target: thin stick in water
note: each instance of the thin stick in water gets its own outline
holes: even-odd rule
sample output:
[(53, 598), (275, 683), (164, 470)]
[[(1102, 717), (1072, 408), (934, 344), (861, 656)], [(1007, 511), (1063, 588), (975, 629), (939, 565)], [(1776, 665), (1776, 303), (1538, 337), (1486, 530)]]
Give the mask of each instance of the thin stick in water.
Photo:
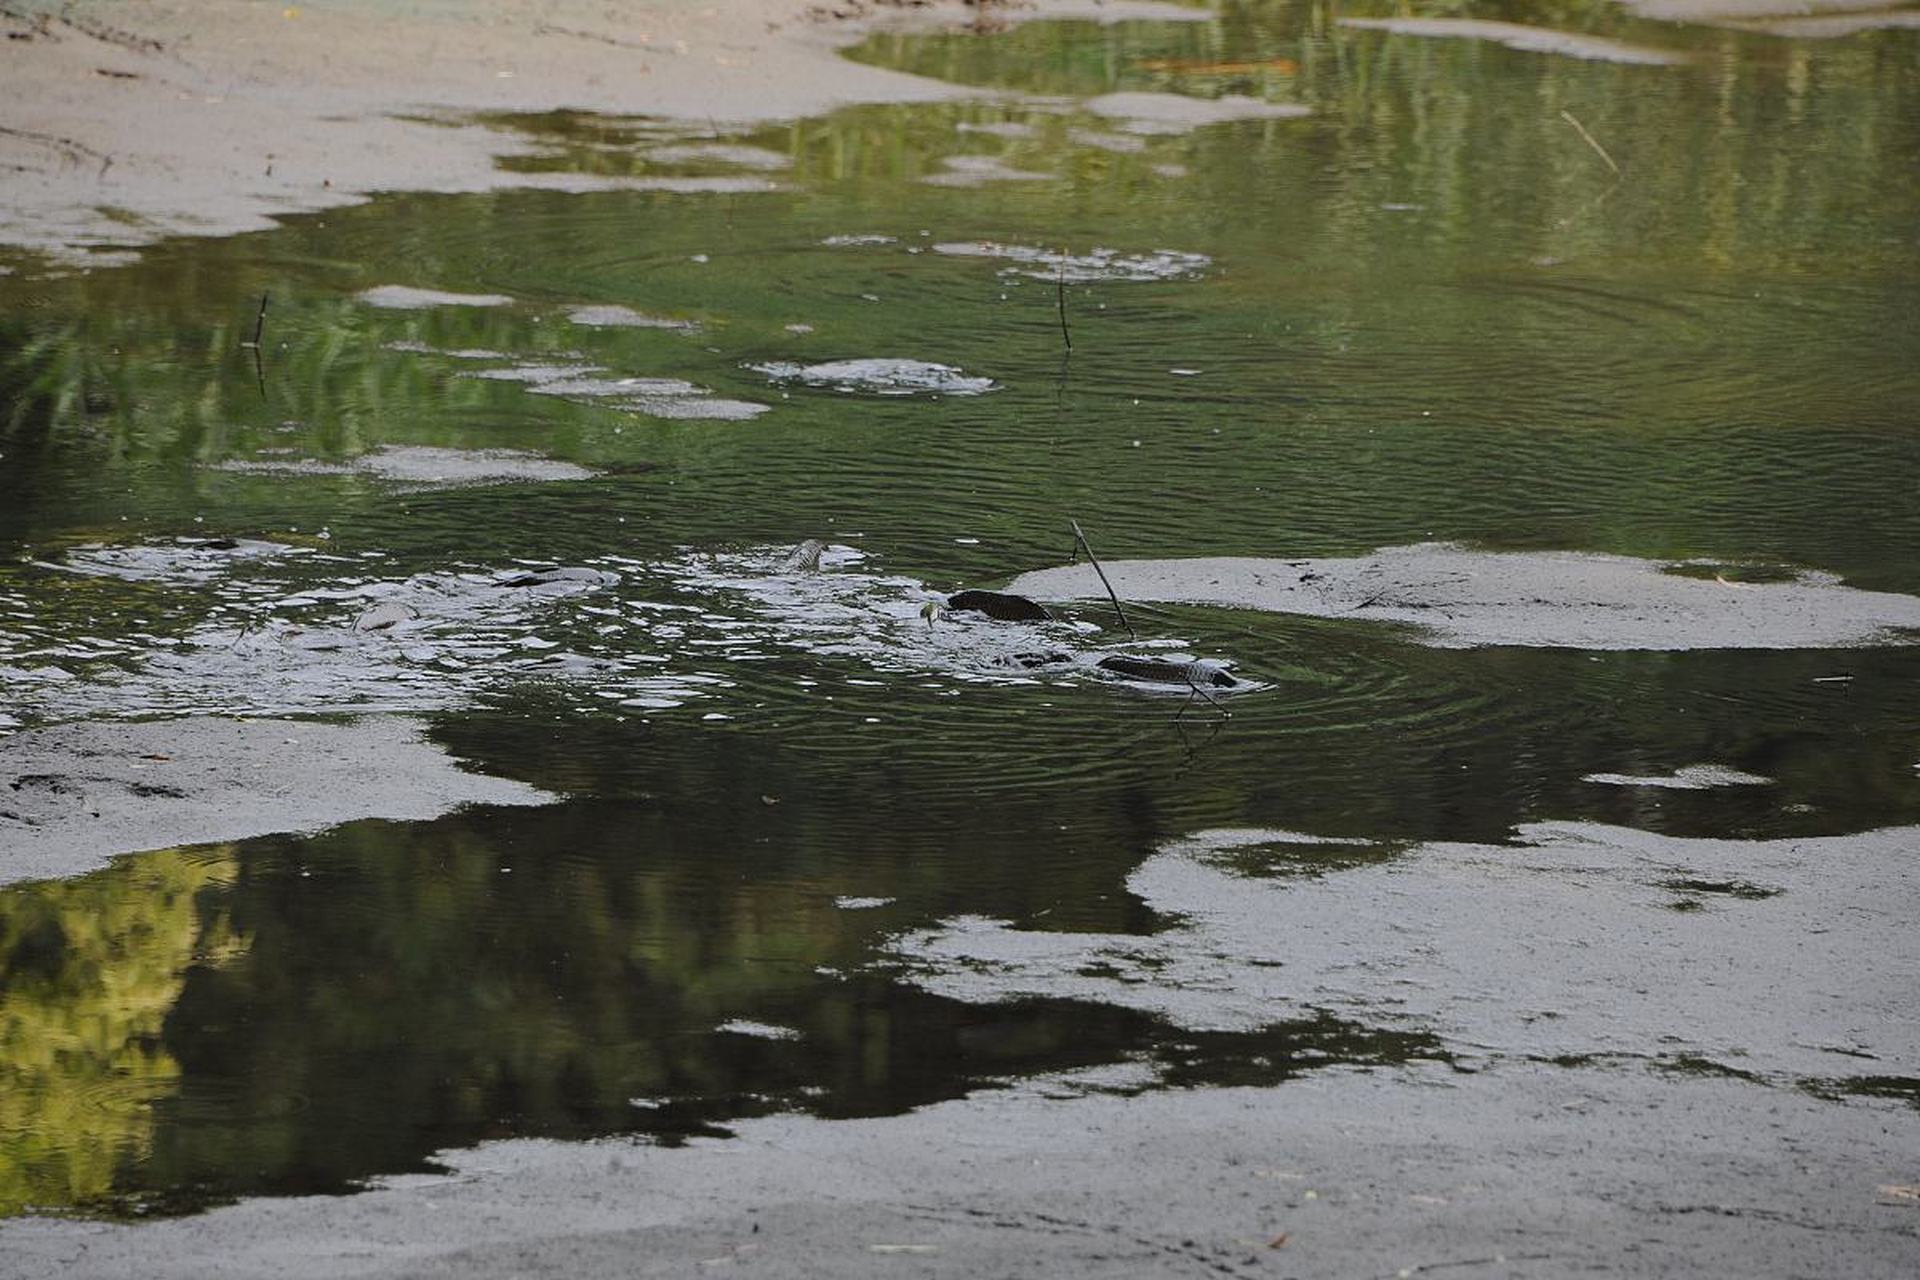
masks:
[(1066, 251), (1062, 248), (1057, 277), (1057, 308), (1060, 327), (1066, 351), (1070, 354), (1073, 348), (1068, 322), (1066, 305), (1065, 280)]
[(263, 293), (256, 319), (256, 326), (251, 340), (241, 344), (242, 348), (251, 348), (256, 350), (260, 348), (269, 301), (270, 294)]
[(1582, 138), (1600, 157), (1607, 165), (1616, 177), (1623, 177), (1622, 171), (1602, 145), (1569, 110), (1562, 109), (1560, 114), (1578, 133)]
[(1137, 635), (1126, 616), (1119, 600), (1090, 546), (1077, 520), (1069, 520), (1079, 546), (1086, 551), (1090, 562), (1103, 584), (1121, 622), (1128, 632), (1130, 637), (1137, 640)]

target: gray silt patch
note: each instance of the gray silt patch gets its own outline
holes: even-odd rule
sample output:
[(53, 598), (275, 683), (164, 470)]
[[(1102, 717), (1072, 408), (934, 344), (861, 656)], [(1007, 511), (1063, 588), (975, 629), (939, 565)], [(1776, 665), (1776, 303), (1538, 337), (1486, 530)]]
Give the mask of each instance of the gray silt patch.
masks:
[[(1259, 832), (1202, 832), (1168, 844), (1131, 875), (1127, 888), (1174, 925), (1154, 936), (1030, 931), (972, 916), (897, 937), (892, 956), (911, 980), (936, 994), (982, 1004), (1035, 996), (1080, 999), (1149, 1011), (1196, 1030), (1248, 1030), (1319, 1011), (1389, 1029), (1435, 1033), (1467, 1061), (1530, 1058), (1700, 1059), (1785, 1085), (1816, 1077), (1887, 1074), (1891, 1065), (1920, 1062), (1920, 1027), (1912, 981), (1920, 951), (1911, 922), (1920, 907), (1920, 828), (1894, 828), (1848, 836), (1762, 841), (1680, 838), (1583, 822), (1524, 825), (1511, 846), (1430, 842), (1375, 861), (1355, 860), (1318, 878), (1249, 876), (1233, 863)], [(1742, 886), (1676, 912), (1676, 885)], [(1269, 842), (1299, 841), (1293, 833), (1266, 833)]]
[(507, 483), (588, 480), (600, 473), (572, 463), (525, 451), (502, 449), (465, 450), (423, 446), (385, 446), (345, 462), (336, 463), (309, 459), (247, 459), (226, 461), (215, 465), (218, 470), (241, 473), (316, 476), (361, 476), (398, 485), (425, 488), (475, 486)]
[(1920, 1213), (1887, 1201), (1878, 1188), (1910, 1181), (1920, 1113), (1891, 1106), (1838, 1106), (1801, 1094), (1763, 1094), (1741, 1080), (1618, 1074), (1514, 1063), (1472, 1076), (1437, 1067), (1317, 1075), (1276, 1089), (1205, 1089), (1056, 1101), (1031, 1088), (993, 1092), (893, 1117), (839, 1122), (784, 1115), (742, 1123), (735, 1137), (666, 1150), (614, 1139), (582, 1144), (517, 1140), (444, 1155), (453, 1176), (406, 1175), (360, 1196), (250, 1201), (192, 1218), (123, 1226), (33, 1219), (0, 1223), (0, 1248), (22, 1280), (380, 1277), (671, 1276), (744, 1273), (774, 1277), (1138, 1277), (1471, 1274), (1544, 1276), (1825, 1275), (1906, 1280), (1920, 1251)]
[[(1440, 647), (1513, 646), (1611, 650), (1784, 649), (1911, 645), (1920, 642), (1920, 597), (1850, 588), (1828, 575), (1806, 571), (1785, 582), (1730, 582), (1673, 572), (1686, 564), (1580, 552), (1490, 552), (1433, 543), (1390, 548), (1353, 558), (1297, 559), (1235, 557), (1101, 561), (1122, 600), (1227, 606), (1297, 615), (1410, 625), (1421, 642)], [(1091, 566), (1075, 565), (1023, 573), (1006, 590), (1044, 600), (1102, 600), (1106, 592)]]
[(342, 723), (197, 717), (134, 723), (78, 723), (25, 731), (0, 740), (0, 883), (76, 875), (96, 869), (118, 854), (287, 832), (308, 832), (359, 819), (427, 820), (467, 804), (530, 805), (549, 803), (556, 797), (523, 784), (467, 772), (423, 737), (420, 723), (401, 717), (373, 717)]

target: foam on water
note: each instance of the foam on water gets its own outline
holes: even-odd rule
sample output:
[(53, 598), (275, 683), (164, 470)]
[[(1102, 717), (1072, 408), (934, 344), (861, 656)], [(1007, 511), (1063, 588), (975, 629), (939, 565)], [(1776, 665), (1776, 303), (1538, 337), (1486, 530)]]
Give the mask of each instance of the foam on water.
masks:
[(520, 382), (533, 394), (560, 397), (574, 402), (598, 404), (642, 415), (666, 419), (742, 421), (769, 411), (770, 405), (717, 397), (709, 389), (679, 378), (611, 375), (604, 366), (585, 364), (560, 364), (535, 362), (477, 371), (468, 376), (489, 380)]
[(893, 396), (905, 396), (923, 394), (961, 396), (979, 395), (999, 388), (992, 379), (967, 375), (956, 367), (926, 361), (891, 358), (860, 358), (806, 365), (790, 362), (773, 362), (747, 366), (777, 382), (795, 383), (843, 392)]
[(586, 480), (600, 474), (583, 466), (525, 451), (504, 449), (462, 450), (420, 446), (387, 446), (344, 462), (297, 458), (231, 459), (215, 464), (217, 470), (240, 473), (315, 476), (364, 476), (410, 488), (428, 488), (525, 482)]
[(570, 308), (567, 312), (568, 322), (582, 327), (643, 328), (691, 331), (699, 327), (695, 322), (645, 314), (621, 305), (583, 305)]
[(1101, 247), (1079, 255), (1035, 247), (989, 241), (939, 242), (933, 246), (934, 252), (948, 256), (998, 259), (1014, 264), (1002, 269), (1002, 274), (1017, 274), (1043, 280), (1062, 278), (1069, 282), (1147, 282), (1199, 277), (1212, 261), (1207, 255), (1164, 249), (1132, 254)]
[(382, 309), (421, 310), (439, 307), (497, 307), (513, 304), (514, 298), (499, 294), (467, 294), (395, 285), (372, 287), (357, 295), (364, 304)]

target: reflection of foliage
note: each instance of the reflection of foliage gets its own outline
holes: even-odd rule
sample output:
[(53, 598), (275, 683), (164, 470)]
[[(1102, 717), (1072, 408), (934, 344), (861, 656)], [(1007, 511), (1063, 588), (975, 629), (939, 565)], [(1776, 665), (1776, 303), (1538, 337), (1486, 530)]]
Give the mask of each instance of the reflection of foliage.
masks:
[[(779, 828), (785, 806), (756, 806), (737, 820), (686, 824), (647, 806), (588, 802), (546, 810), (474, 812), (423, 825), (359, 823), (310, 841), (263, 839), (236, 848), (242, 871), (199, 902), (208, 929), (244, 929), (246, 953), (191, 971), (151, 1052), (168, 1061), (168, 1088), (151, 1109), (152, 1138), (117, 1170), (112, 1204), (181, 1209), (242, 1192), (338, 1191), (373, 1173), (419, 1168), (434, 1150), (489, 1137), (649, 1132), (667, 1139), (777, 1107), (800, 1106), (837, 1116), (892, 1112), (1007, 1077), (1137, 1057), (1185, 1084), (1208, 1078), (1207, 1054), (1273, 1082), (1329, 1064), (1387, 1064), (1441, 1053), (1427, 1035), (1384, 1032), (1324, 1017), (1205, 1042), (1138, 1012), (1053, 1001), (976, 1008), (927, 995), (857, 969), (893, 911), (847, 911), (833, 905), (846, 848), (828, 834), (772, 845), (755, 834)], [(1043, 902), (1089, 872), (1077, 865), (1007, 893)], [(962, 891), (936, 870), (901, 869), (932, 896)], [(1140, 913), (1113, 894), (1103, 923), (1121, 928)], [(720, 1028), (737, 1020), (800, 1033), (785, 1039)], [(868, 868), (860, 887), (886, 889), (884, 868)]]
[(244, 951), (244, 943), (219, 912), (203, 913), (201, 898), (233, 873), (226, 849), (202, 849), (151, 854), (73, 882), (23, 886), (0, 893), (0, 1154), (0, 1216), (32, 1206), (59, 1207), (94, 1202), (112, 1193), (122, 1167), (146, 1157), (152, 1141), (153, 1105), (176, 1088), (181, 1069), (163, 1044), (162, 1028), (192, 966), (222, 964)]

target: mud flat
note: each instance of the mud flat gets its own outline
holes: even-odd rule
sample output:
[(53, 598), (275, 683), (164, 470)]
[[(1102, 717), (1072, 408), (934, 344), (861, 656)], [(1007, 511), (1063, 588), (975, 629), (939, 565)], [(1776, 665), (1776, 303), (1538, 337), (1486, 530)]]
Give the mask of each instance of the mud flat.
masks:
[(469, 773), (421, 737), (421, 725), (410, 718), (374, 717), (343, 723), (193, 717), (140, 723), (90, 722), (30, 730), (0, 740), (0, 883), (82, 874), (118, 854), (283, 832), (312, 831), (358, 819), (426, 820), (466, 804), (527, 805), (547, 803), (555, 797), (520, 783)]
[[(1387, 548), (1361, 557), (1320, 559), (1206, 558), (1102, 562), (1121, 599), (1142, 602), (1206, 604), (1303, 615), (1412, 625), (1420, 641), (1444, 648), (1498, 645), (1606, 650), (1788, 649), (1920, 644), (1920, 597), (1847, 588), (1829, 575), (1805, 571), (1781, 582), (1734, 582), (1703, 573), (1712, 566), (1573, 552), (1511, 553), (1476, 551), (1447, 543)], [(1093, 568), (1079, 564), (1022, 574), (1007, 589), (1011, 592), (1054, 601), (1102, 599), (1105, 591)]]
[(1480, 1275), (1834, 1275), (1905, 1280), (1920, 1257), (1920, 1210), (1899, 1194), (1912, 1177), (1920, 1114), (1895, 1104), (1851, 1107), (1726, 1079), (1520, 1064), (1469, 1075), (1436, 1065), (1402, 1072), (1326, 1072), (1282, 1090), (1208, 1089), (1118, 1097), (1086, 1091), (1096, 1081), (1062, 1079), (880, 1119), (833, 1122), (784, 1116), (746, 1123), (735, 1137), (671, 1150), (621, 1143), (504, 1142), (446, 1156), (453, 1176), (409, 1176), (357, 1197), (252, 1201), (194, 1218), (128, 1226), (27, 1219), (0, 1224), (10, 1274), (25, 1277), (453, 1277), (726, 1275), (872, 1277), (1216, 1277)]
[[(108, 0), (18, 0), (0, 12), (0, 159), (9, 179), (0, 207), (0, 242), (80, 264), (122, 261), (127, 250), (173, 235), (219, 235), (266, 228), (276, 216), (353, 204), (381, 191), (467, 192), (512, 187), (705, 191), (737, 189), (739, 178), (607, 179), (575, 174), (532, 175), (501, 170), (497, 158), (534, 149), (526, 137), (474, 122), (477, 115), (567, 109), (685, 121), (702, 131), (814, 115), (855, 103), (928, 101), (984, 96), (981, 91), (844, 60), (836, 53), (880, 23), (945, 24), (972, 21), (976, 11), (950, 0), (922, 9), (814, 5), (805, 0), (716, 0), (696, 6), (657, 0), (614, 8), (584, 0), (548, 0), (534, 8), (495, 0), (421, 5), (262, 5), (243, 0), (151, 0), (135, 6)], [(1006, 8), (1005, 22), (1055, 17), (1204, 19), (1211, 10), (1142, 1), (1042, 0)]]
[(969, 916), (897, 940), (896, 955), (918, 982), (941, 995), (983, 1004), (1044, 995), (1141, 1008), (1193, 1030), (1247, 1030), (1319, 1010), (1397, 1030), (1434, 1031), (1464, 1064), (1509, 1057), (1559, 1061), (1616, 1060), (1741, 1076), (1790, 1088), (1899, 1073), (1920, 1057), (1909, 977), (1920, 956), (1909, 922), (1920, 901), (1920, 828), (1894, 828), (1846, 836), (1766, 841), (1683, 838), (1590, 823), (1548, 822), (1523, 826), (1512, 844), (1431, 843), (1357, 860), (1349, 840), (1320, 847), (1299, 832), (1205, 831), (1170, 843), (1129, 877), (1128, 889), (1175, 925), (1150, 936), (1031, 931)]

